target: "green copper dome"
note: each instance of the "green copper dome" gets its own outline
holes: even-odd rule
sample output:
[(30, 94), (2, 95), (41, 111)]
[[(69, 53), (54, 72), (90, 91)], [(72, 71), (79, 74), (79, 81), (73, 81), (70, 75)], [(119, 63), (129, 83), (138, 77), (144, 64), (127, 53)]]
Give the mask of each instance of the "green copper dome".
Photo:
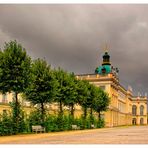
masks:
[(101, 74), (107, 74), (111, 73), (111, 66), (109, 65), (103, 65), (96, 68), (96, 73)]
[(112, 73), (117, 76), (118, 76), (119, 71), (118, 68), (113, 68), (115, 67), (111, 66), (110, 59), (110, 54), (109, 56), (108, 52), (105, 52), (103, 56), (101, 57), (103, 57), (103, 61), (101, 66), (99, 66), (95, 69), (95, 73), (97, 74), (104, 75), (111, 73)]
[(102, 74), (107, 74), (111, 73), (111, 69), (110, 58), (110, 54), (109, 56), (108, 52), (105, 52), (103, 56), (103, 61), (102, 66), (97, 67), (95, 71), (95, 73)]

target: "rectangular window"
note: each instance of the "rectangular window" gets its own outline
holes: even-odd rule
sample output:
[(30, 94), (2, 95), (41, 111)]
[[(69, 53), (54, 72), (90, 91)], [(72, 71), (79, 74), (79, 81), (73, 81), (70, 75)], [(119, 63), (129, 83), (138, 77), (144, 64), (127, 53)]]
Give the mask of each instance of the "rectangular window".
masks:
[(3, 94), (2, 97), (2, 103), (7, 103), (7, 94)]
[(105, 86), (98, 86), (103, 90), (105, 90)]

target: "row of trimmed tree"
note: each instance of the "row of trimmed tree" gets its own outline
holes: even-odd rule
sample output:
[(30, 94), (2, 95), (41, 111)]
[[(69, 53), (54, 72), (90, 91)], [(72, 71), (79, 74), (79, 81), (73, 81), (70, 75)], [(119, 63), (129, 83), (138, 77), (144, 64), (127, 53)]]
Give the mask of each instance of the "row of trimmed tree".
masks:
[(63, 115), (63, 107), (65, 106), (69, 107), (69, 111), (70, 115), (74, 118), (75, 105), (79, 105), (82, 107), (84, 120), (86, 118), (88, 113), (88, 108), (90, 116), (93, 116), (93, 111), (97, 112), (100, 120), (101, 116), (100, 112), (106, 111), (109, 104), (109, 99), (108, 94), (98, 87), (92, 84), (85, 80), (80, 80), (76, 79), (74, 73), (69, 73), (65, 71), (60, 68), (56, 69), (51, 69), (51, 65), (48, 65), (46, 61), (42, 59), (32, 60), (27, 54), (25, 49), (19, 44), (15, 41), (11, 41), (7, 43), (6, 42), (4, 48), (0, 52), (0, 92), (4, 94), (8, 92), (15, 92), (15, 106), (16, 112), (15, 110), (16, 125), (19, 121), (18, 120), (19, 111), (17, 108), (19, 104), (18, 94), (22, 93), (26, 99), (30, 101), (34, 105), (38, 104), (40, 106), (41, 118), (43, 124), (46, 112), (45, 106), (54, 102), (58, 103), (59, 115)]

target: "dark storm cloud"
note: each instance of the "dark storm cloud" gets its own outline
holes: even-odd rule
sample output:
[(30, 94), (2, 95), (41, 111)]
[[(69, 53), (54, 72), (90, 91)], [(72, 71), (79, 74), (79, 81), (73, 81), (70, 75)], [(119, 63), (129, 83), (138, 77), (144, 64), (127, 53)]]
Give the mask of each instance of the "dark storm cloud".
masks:
[(77, 74), (84, 73), (93, 73), (96, 67), (101, 64), (103, 51), (102, 47), (106, 41), (109, 45), (109, 50), (111, 57), (112, 64), (120, 69), (120, 74), (119, 76), (122, 83), (127, 87), (128, 84), (132, 86), (135, 91), (148, 92), (148, 77), (147, 79), (148, 71), (147, 67), (148, 59), (147, 61), (148, 53), (148, 5), (96, 5), (91, 5), (0, 5), (0, 40), (1, 48), (5, 40), (6, 41), (16, 39), (21, 42), (28, 52), (33, 58), (45, 58), (54, 68), (59, 66), (69, 71), (73, 71)]

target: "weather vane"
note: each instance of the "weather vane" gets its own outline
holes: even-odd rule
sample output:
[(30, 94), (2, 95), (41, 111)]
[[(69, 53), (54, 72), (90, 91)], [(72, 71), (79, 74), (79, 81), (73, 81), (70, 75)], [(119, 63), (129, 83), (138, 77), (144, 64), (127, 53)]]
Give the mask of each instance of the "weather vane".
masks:
[(108, 48), (109, 50), (107, 43), (105, 43), (105, 45), (103, 47), (104, 52), (108, 52)]

